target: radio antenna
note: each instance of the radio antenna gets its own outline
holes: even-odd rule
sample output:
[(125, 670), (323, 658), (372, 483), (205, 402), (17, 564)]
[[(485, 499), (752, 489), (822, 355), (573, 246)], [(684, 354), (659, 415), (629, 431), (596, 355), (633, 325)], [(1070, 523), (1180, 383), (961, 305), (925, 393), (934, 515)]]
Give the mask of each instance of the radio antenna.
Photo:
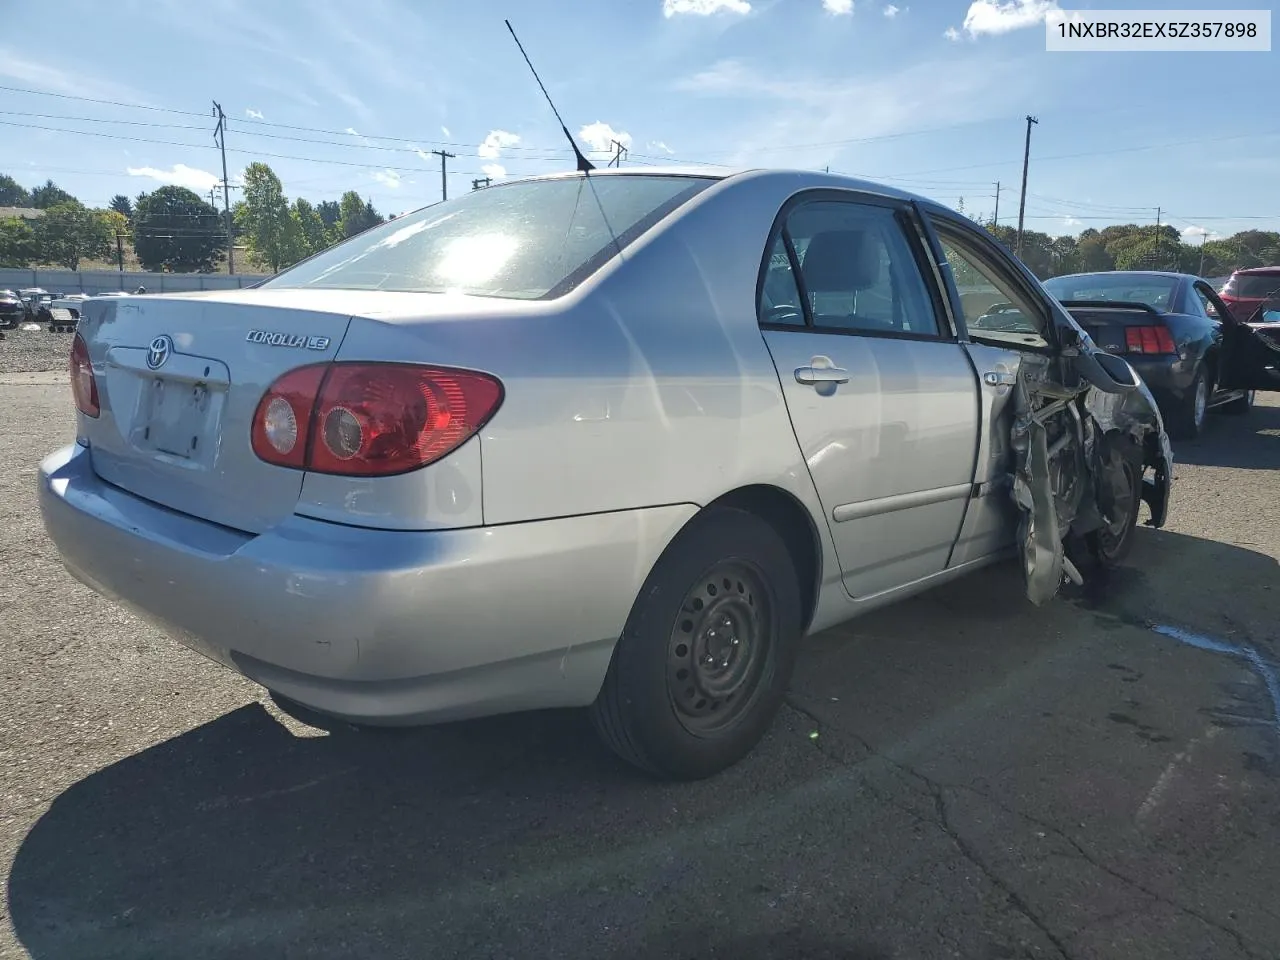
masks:
[(503, 20), (515, 41), (558, 122), (576, 157), (578, 171), (585, 173), (597, 169), (583, 154), (561, 118), (554, 104), (517, 36), (509, 20)]

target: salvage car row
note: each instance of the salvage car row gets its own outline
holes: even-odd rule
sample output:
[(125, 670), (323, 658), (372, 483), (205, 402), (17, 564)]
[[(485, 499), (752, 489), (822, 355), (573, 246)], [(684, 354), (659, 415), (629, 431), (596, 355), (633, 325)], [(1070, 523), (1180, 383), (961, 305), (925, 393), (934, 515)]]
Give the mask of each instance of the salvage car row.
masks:
[(38, 481), (45, 525), (74, 576), (167, 629), (179, 641), (292, 701), (358, 723), (409, 724), (544, 707), (588, 707), (602, 738), (624, 759), (661, 777), (702, 778), (735, 763), (756, 745), (778, 711), (801, 637), (1012, 556), (1020, 557), (1027, 595), (1036, 604), (1127, 556), (1144, 501), (1157, 528), (1169, 511), (1173, 455), (1164, 421), (1184, 436), (1214, 403), (1247, 407), (1254, 390), (1280, 390), (1280, 340), (1265, 322), (1242, 322), (1202, 280), (1163, 274), (1061, 278), (1044, 285), (981, 227), (937, 203), (877, 184), (829, 174), (759, 171), (585, 171), (509, 182), (397, 217), (246, 290), (86, 300), (71, 353), (77, 441), (44, 460)]

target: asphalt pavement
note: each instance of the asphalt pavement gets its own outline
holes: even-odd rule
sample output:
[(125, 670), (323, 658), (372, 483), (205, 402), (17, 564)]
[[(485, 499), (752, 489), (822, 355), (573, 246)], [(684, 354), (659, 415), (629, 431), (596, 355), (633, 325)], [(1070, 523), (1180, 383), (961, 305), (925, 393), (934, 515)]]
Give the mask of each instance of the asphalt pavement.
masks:
[(1268, 400), (1247, 418), (1214, 416), (1206, 439), (1177, 447), (1175, 502), (1166, 530), (1141, 529), (1130, 563), (1109, 580), (1036, 609), (1024, 600), (1016, 566), (987, 571), (809, 640), (786, 708), (757, 753), (725, 775), (693, 785), (655, 784), (612, 759), (577, 712), (552, 712), (418, 730), (319, 729), (284, 713), (257, 687), (190, 653), (65, 575), (41, 527), (32, 492), (39, 457), (72, 436), (69, 393), (62, 375), (0, 375), (0, 869), (6, 878), (0, 956), (47, 960), (228, 957), (759, 958), (1161, 958), (1278, 958), (1280, 940), (1280, 400)]

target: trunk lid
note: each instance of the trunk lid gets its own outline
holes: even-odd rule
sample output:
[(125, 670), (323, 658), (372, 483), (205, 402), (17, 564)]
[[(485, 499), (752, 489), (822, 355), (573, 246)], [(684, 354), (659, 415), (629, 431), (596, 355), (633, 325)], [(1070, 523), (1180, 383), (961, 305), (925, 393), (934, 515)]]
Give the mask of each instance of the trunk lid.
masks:
[(235, 296), (144, 296), (86, 301), (79, 329), (88, 346), (102, 408), (99, 418), (79, 417), (80, 437), (91, 447), (94, 470), (103, 480), (163, 506), (249, 533), (259, 533), (294, 512), (304, 477), (304, 473), (260, 461), (251, 448), (250, 425), (259, 400), (275, 378), (294, 367), (333, 359), (344, 338), (353, 308), (369, 296), (354, 298), (329, 290), (326, 297), (283, 298), (256, 291), (237, 291)]
[(1126, 328), (1164, 326), (1161, 313), (1148, 305), (1139, 303), (1100, 302), (1095, 304), (1066, 300), (1063, 304), (1080, 326), (1084, 328), (1099, 349), (1109, 353), (1123, 355), (1129, 352), (1126, 339)]

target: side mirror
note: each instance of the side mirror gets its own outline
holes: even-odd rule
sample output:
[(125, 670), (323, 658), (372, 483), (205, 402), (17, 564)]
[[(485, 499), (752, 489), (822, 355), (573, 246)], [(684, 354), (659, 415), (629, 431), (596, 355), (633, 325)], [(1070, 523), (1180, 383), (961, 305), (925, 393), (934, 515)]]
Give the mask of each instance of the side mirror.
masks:
[(1076, 367), (1081, 376), (1092, 385), (1103, 392), (1111, 394), (1123, 393), (1137, 388), (1140, 382), (1131, 366), (1120, 357), (1100, 351), (1082, 351), (1076, 359)]

